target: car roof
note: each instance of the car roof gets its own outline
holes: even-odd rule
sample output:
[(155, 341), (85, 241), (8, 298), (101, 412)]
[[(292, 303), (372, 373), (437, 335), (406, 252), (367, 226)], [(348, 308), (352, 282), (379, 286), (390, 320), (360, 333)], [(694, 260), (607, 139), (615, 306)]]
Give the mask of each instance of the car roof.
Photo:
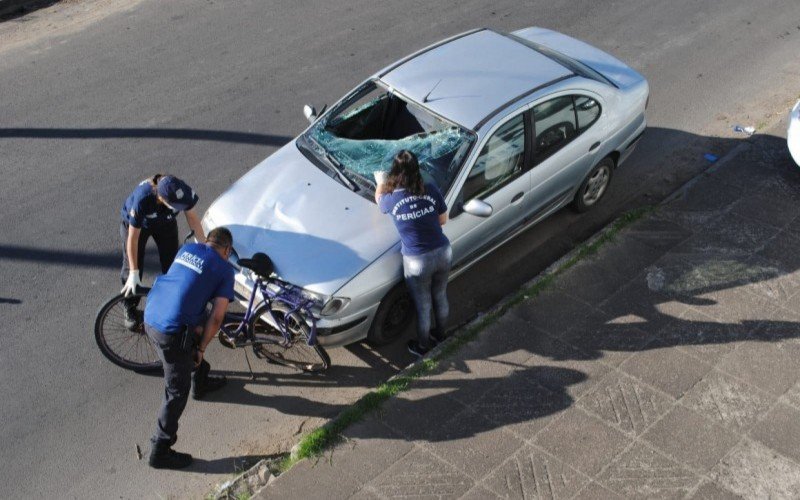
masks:
[(542, 86), (573, 75), (569, 69), (548, 57), (502, 33), (487, 29), (468, 33), (422, 51), (392, 67), (379, 76), (382, 82), (411, 99), (425, 106), (434, 112), (467, 128), (474, 129), (488, 117), (510, 102)]

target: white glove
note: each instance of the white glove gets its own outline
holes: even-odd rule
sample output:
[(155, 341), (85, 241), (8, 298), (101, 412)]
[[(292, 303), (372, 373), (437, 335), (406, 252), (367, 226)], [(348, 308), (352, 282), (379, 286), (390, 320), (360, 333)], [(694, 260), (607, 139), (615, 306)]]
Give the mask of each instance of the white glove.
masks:
[(383, 184), (385, 183), (387, 172), (378, 170), (373, 173), (375, 179), (378, 185)]
[(120, 293), (122, 293), (127, 297), (136, 293), (138, 287), (142, 286), (139, 276), (139, 270), (130, 270), (128, 278)]

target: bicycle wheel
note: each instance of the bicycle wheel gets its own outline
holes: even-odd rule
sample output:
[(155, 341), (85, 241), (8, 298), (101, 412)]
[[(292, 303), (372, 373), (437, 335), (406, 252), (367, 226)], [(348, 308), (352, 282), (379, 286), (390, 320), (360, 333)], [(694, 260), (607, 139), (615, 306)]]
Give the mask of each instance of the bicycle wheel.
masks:
[(301, 315), (294, 313), (288, 316), (290, 309), (286, 304), (275, 302), (272, 306), (272, 313), (276, 321), (287, 326), (290, 338), (287, 342), (282, 334), (268, 323), (264, 318), (268, 313), (269, 306), (264, 305), (257, 310), (250, 321), (249, 328), (258, 344), (253, 346), (253, 350), (257, 357), (267, 359), (277, 363), (299, 369), (306, 372), (321, 372), (327, 369), (331, 364), (329, 356), (322, 346), (318, 345), (308, 346), (308, 337), (310, 333), (310, 328)]
[(114, 296), (100, 308), (97, 314), (95, 324), (95, 339), (99, 348), (106, 358), (121, 367), (138, 372), (147, 372), (159, 370), (162, 366), (155, 349), (144, 331), (143, 312), (146, 301), (146, 293), (134, 295), (138, 298), (137, 313), (139, 320), (134, 328), (128, 329), (124, 323), (126, 306), (124, 302), (125, 297), (121, 294)]

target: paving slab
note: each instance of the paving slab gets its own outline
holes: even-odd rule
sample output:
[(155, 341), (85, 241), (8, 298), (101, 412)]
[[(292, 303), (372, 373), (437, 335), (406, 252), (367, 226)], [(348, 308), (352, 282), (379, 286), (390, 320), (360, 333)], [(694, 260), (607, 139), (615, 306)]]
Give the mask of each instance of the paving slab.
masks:
[(704, 473), (710, 469), (734, 447), (740, 439), (741, 435), (718, 424), (683, 406), (676, 405), (665, 417), (652, 426), (641, 438), (647, 442), (656, 449), (695, 470)]
[(596, 311), (590, 304), (555, 290), (546, 290), (535, 299), (537, 307), (516, 307), (511, 310), (507, 314), (517, 317), (529, 323), (534, 324), (540, 329), (557, 336), (573, 328), (586, 328), (592, 325), (591, 314)]
[(574, 406), (537, 435), (533, 443), (569, 465), (592, 477), (597, 474), (632, 442), (632, 438), (604, 422), (604, 421)]
[(711, 478), (718, 484), (730, 491), (744, 498), (800, 498), (800, 465), (757, 442), (745, 438), (734, 450), (720, 461), (710, 473)]
[(658, 332), (661, 344), (675, 346), (678, 350), (714, 367), (727, 355), (753, 336), (752, 326), (745, 324), (731, 324), (719, 321), (694, 308), (688, 308), (680, 314), (680, 319)]
[(626, 498), (654, 498), (671, 499), (684, 498), (701, 480), (699, 476), (688, 468), (662, 454), (641, 442), (637, 442), (599, 475), (598, 481), (609, 489), (622, 495)]
[(380, 475), (367, 483), (368, 487), (385, 497), (408, 497), (440, 499), (458, 498), (468, 492), (475, 484), (473, 480), (453, 466), (438, 458), (430, 452), (420, 448), (416, 448), (389, 467)]
[(800, 464), (800, 410), (785, 404), (779, 403), (757, 423), (751, 431), (749, 436), (762, 443)]
[(590, 478), (565, 464), (551, 455), (534, 446), (526, 445), (508, 460), (481, 483), (482, 487), (501, 498), (535, 498), (548, 499), (569, 498), (575, 495), (586, 485), (590, 482)]
[(700, 485), (690, 498), (701, 500), (739, 500), (743, 497), (727, 490), (712, 482), (708, 481)]
[(589, 304), (596, 304), (604, 300), (623, 286), (630, 278), (616, 271), (613, 265), (605, 266), (598, 265), (602, 258), (592, 258), (576, 265), (575, 271), (569, 273), (555, 283), (553, 288), (571, 297)]
[(778, 343), (754, 341), (726, 356), (717, 366), (721, 370), (778, 396), (782, 395), (800, 379), (800, 364), (797, 357), (799, 353), (795, 350), (783, 349)]
[(565, 391), (565, 387), (556, 387), (554, 383), (548, 387), (539, 384), (539, 380), (551, 381), (555, 379), (563, 380), (570, 376), (583, 377), (580, 372), (569, 373), (560, 368), (536, 367), (510, 377), (472, 403), (470, 408), (496, 424), (505, 428), (524, 440), (533, 439), (536, 434), (562, 412), (573, 404), (573, 400)]
[(636, 354), (621, 365), (620, 370), (666, 393), (675, 398), (679, 398), (696, 384), (711, 370), (712, 366), (668, 345), (657, 342), (644, 351)]
[(526, 344), (534, 354), (525, 363), (526, 367), (537, 368), (536, 375), (536, 383), (550, 390), (556, 394), (565, 394), (574, 401), (600, 381), (611, 369), (604, 361), (602, 353), (579, 350), (567, 344), (561, 340), (543, 333), (533, 341)]
[(668, 395), (644, 384), (624, 373), (614, 372), (605, 378), (589, 393), (578, 402), (578, 406), (600, 418), (613, 427), (632, 437), (640, 435), (673, 407), (677, 400)]
[(608, 489), (594, 481), (590, 483), (573, 498), (576, 500), (624, 500), (623, 496)]
[(520, 440), (507, 426), (498, 425), (474, 410), (468, 409), (455, 414), (438, 427), (432, 421), (425, 424), (437, 428), (436, 438), (424, 445), (426, 449), (454, 466), (477, 482), (524, 445), (524, 441)]
[(682, 398), (681, 403), (695, 412), (719, 423), (736, 432), (744, 432), (759, 421), (764, 418), (777, 401), (775, 396), (743, 381), (718, 371), (712, 371)]
[(413, 443), (405, 439), (374, 418), (370, 418), (356, 424), (348, 430), (348, 438), (315, 462), (315, 468), (320, 469), (330, 468), (340, 473), (345, 473), (351, 476), (362, 484), (377, 476), (391, 465), (414, 449)]

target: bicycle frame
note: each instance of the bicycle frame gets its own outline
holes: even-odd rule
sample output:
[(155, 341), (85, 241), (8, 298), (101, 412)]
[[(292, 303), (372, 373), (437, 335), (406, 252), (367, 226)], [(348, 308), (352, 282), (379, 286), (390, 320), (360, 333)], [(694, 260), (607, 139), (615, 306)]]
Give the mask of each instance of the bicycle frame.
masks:
[[(317, 318), (310, 309), (315, 301), (303, 297), (296, 291), (292, 285), (286, 284), (278, 280), (268, 280), (258, 277), (252, 286), (246, 311), (239, 325), (233, 333), (234, 337), (245, 332), (257, 309), (263, 304), (267, 305), (267, 311), (269, 315), (269, 322), (278, 328), (284, 338), (288, 343), (291, 339), (288, 329), (288, 318), (295, 313), (300, 313), (301, 317), (311, 319), (311, 328), (307, 343), (310, 347), (317, 343)], [(272, 303), (277, 301), (287, 305), (290, 309), (283, 322), (279, 322), (275, 317), (272, 310)], [(269, 288), (270, 283), (279, 289), (275, 292)], [(261, 293), (262, 298), (256, 303), (257, 292)]]

